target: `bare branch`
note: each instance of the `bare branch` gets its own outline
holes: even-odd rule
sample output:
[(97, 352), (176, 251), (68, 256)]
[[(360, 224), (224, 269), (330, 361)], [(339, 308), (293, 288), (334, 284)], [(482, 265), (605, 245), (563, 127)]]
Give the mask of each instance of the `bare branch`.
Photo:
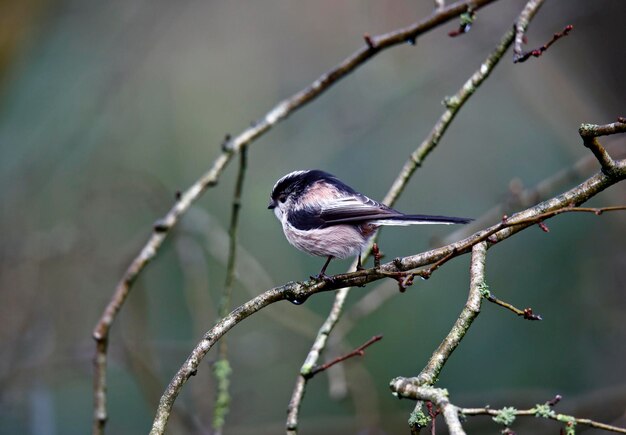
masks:
[[(241, 207), (241, 199), (247, 164), (247, 147), (242, 147), (240, 154), (240, 163), (233, 197), (229, 235), (229, 248), (225, 284), (218, 313), (219, 319), (227, 316), (230, 310), (233, 289), (236, 277), (237, 237), (239, 218)], [(217, 383), (217, 388), (213, 416), (213, 429), (215, 435), (221, 435), (226, 416), (229, 410), (230, 397), (229, 389), (231, 369), (227, 354), (227, 342), (225, 338), (219, 343), (219, 357), (214, 366), (214, 373)]]
[[(587, 155), (578, 161), (570, 168), (562, 170), (542, 181), (532, 188), (523, 189), (518, 180), (511, 180), (511, 193), (506, 197), (502, 203), (495, 206), (474, 221), (445, 236), (443, 239), (436, 241), (442, 245), (449, 244), (456, 240), (464, 238), (493, 221), (499, 219), (506, 214), (510, 214), (520, 208), (526, 208), (538, 202), (546, 199), (553, 194), (556, 190), (567, 183), (587, 175), (597, 160), (593, 155)], [(615, 146), (611, 149), (622, 157), (626, 157), (626, 143), (621, 146)]]
[(462, 0), (434, 13), (429, 17), (410, 26), (371, 38), (373, 47), (368, 44), (358, 50), (334, 68), (321, 76), (309, 86), (280, 102), (262, 117), (234, 138), (227, 136), (222, 146), (222, 152), (213, 163), (210, 169), (185, 191), (176, 193), (176, 202), (166, 215), (154, 224), (152, 233), (145, 245), (127, 268), (93, 331), (96, 347), (94, 359), (94, 401), (93, 434), (102, 434), (107, 420), (106, 399), (106, 375), (108, 342), (110, 329), (117, 315), (124, 303), (136, 279), (157, 253), (167, 236), (182, 216), (189, 208), (208, 188), (216, 185), (220, 176), (235, 154), (268, 131), (276, 124), (320, 95), (341, 79), (349, 74), (384, 49), (407, 42), (414, 42), (418, 36), (454, 18), (469, 8), (476, 10), (497, 0)]
[(493, 409), (488, 407), (480, 408), (457, 408), (457, 411), (464, 416), (489, 415), (496, 419), (503, 414), (503, 410), (513, 417), (526, 416), (539, 417), (549, 419), (563, 423), (567, 426), (572, 427), (578, 425), (588, 426), (593, 428), (600, 429), (611, 432), (626, 434), (626, 428), (619, 427), (598, 422), (590, 419), (578, 418), (568, 415), (557, 413), (551, 409), (562, 399), (558, 394), (555, 398), (543, 404), (539, 404), (534, 407), (529, 409), (519, 410), (513, 408)]
[(472, 249), (472, 254), (470, 268), (470, 287), (467, 301), (457, 320), (446, 337), (435, 351), (424, 368), (417, 377), (418, 384), (423, 385), (432, 385), (439, 375), (443, 366), (465, 335), (474, 320), (480, 312), (482, 296), (481, 291), (485, 281), (485, 270), (486, 254), (488, 247), (487, 243), (482, 242), (475, 245)]
[[(446, 108), (429, 134), (409, 157), (383, 200), (384, 204), (393, 205), (405, 189), (414, 172), (419, 168), (430, 153), (434, 150), (456, 115), (477, 89), (491, 73), (512, 43), (514, 34), (512, 30), (505, 34), (496, 48), (455, 94), (445, 100)], [(326, 320), (320, 328), (317, 336), (302, 366), (288, 406), (287, 432), (293, 434), (297, 433), (297, 425), (299, 408), (306, 388), (306, 375), (310, 369), (316, 365), (321, 353), (325, 348), (328, 338), (339, 319), (342, 313), (344, 304), (349, 292), (350, 288), (343, 288), (337, 294), (330, 312)], [(366, 261), (377, 238), (373, 238), (368, 247), (364, 251), (363, 261)], [(351, 270), (356, 266), (352, 264)]]
[(515, 42), (513, 50), (513, 59), (515, 63), (523, 55), (523, 51), (522, 47), (524, 42), (525, 34), (529, 24), (532, 19), (545, 0), (529, 0), (526, 4), (516, 22), (514, 27), (515, 31)]
[(517, 315), (522, 317), (527, 320), (542, 320), (541, 316), (537, 314), (534, 314), (532, 308), (528, 308), (521, 310), (512, 305), (497, 298), (493, 294), (489, 289), (486, 283), (481, 290), (482, 296), (490, 302), (507, 309), (511, 311)]
[(364, 350), (371, 345), (376, 342), (382, 339), (383, 337), (382, 335), (378, 335), (373, 337), (366, 342), (362, 345), (350, 352), (342, 356), (338, 357), (333, 360), (321, 365), (315, 367), (306, 375), (307, 379), (311, 378), (317, 374), (328, 369), (333, 366), (352, 357), (359, 356), (364, 356), (365, 353)]
[(442, 412), (450, 434), (459, 435), (465, 434), (459, 419), (460, 416), (466, 417), (480, 415), (488, 415), (493, 417), (494, 422), (505, 425), (507, 427), (511, 425), (517, 417), (528, 416), (549, 419), (562, 423), (567, 427), (572, 428), (578, 425), (582, 425), (617, 433), (626, 433), (626, 429), (619, 427), (602, 423), (589, 419), (580, 418), (555, 412), (552, 408), (561, 400), (560, 396), (542, 404), (538, 404), (532, 408), (520, 410), (510, 407), (499, 409), (493, 409), (488, 407), (480, 408), (461, 408), (454, 405), (449, 401), (447, 390), (428, 386), (420, 386), (398, 380), (393, 380), (391, 386), (392, 390), (402, 397), (420, 401), (428, 401), (434, 403)]
[(552, 39), (542, 46), (538, 48), (527, 51), (518, 55), (520, 56), (514, 56), (514, 63), (518, 63), (525, 62), (528, 58), (533, 57), (539, 57), (554, 43), (558, 40), (568, 35), (571, 30), (573, 30), (573, 25), (568, 25), (560, 32), (554, 33)]
[(249, 316), (268, 305), (285, 299), (298, 304), (302, 303), (313, 294), (353, 286), (361, 286), (387, 277), (389, 273), (403, 272), (434, 263), (453, 252), (464, 253), (483, 242), (489, 237), (489, 244), (499, 243), (531, 225), (519, 222), (537, 215), (584, 202), (610, 186), (626, 178), (626, 160), (619, 161), (614, 175), (608, 176), (601, 172), (596, 174), (581, 184), (549, 200), (516, 214), (508, 221), (483, 230), (461, 241), (436, 249), (412, 256), (401, 258), (382, 265), (378, 268), (366, 269), (354, 272), (335, 275), (332, 281), (315, 281), (293, 282), (269, 290), (237, 308), (205, 334), (204, 338), (194, 349), (172, 380), (161, 398), (151, 433), (152, 435), (163, 434), (174, 402), (185, 383), (196, 371), (200, 362), (211, 348), (226, 332)]
[(468, 11), (462, 14), (461, 13), (459, 27), (455, 30), (448, 32), (448, 36), (452, 37), (456, 37), (469, 32), (476, 17), (476, 13), (472, 10), (468, 10)]
[(583, 140), (584, 145), (590, 149), (600, 164), (603, 171), (608, 174), (615, 169), (616, 163), (603, 146), (599, 142), (597, 138), (600, 136), (618, 133), (626, 131), (626, 120), (620, 117), (617, 122), (605, 125), (584, 124), (583, 123), (579, 129), (579, 133)]
[(445, 421), (448, 427), (450, 435), (466, 435), (460, 421), (458, 408), (451, 403), (448, 398), (448, 393), (446, 389), (435, 388), (431, 386), (417, 386), (409, 384), (398, 385), (394, 385), (394, 381), (392, 381), (391, 387), (399, 396), (412, 398), (420, 401), (427, 401), (435, 404), (443, 415)]
[[(409, 384), (418, 388), (423, 387), (427, 388), (426, 392), (440, 392), (444, 390), (433, 389), (429, 386), (434, 384), (446, 362), (465, 336), (471, 325), (480, 312), (483, 290), (485, 283), (485, 265), (488, 246), (484, 241), (473, 246), (470, 267), (470, 287), (467, 301), (463, 309), (449, 333), (434, 352), (429, 360), (418, 376), (414, 378), (407, 378), (399, 377), (391, 381), (390, 387), (395, 395), (402, 395), (402, 391)], [(430, 397), (423, 390), (419, 397), (415, 397), (418, 401), (413, 412), (414, 416), (423, 415), (422, 406), (424, 401), (434, 402), (442, 411), (451, 433), (464, 434), (463, 430), (459, 421), (456, 411), (446, 415), (447, 398), (445, 403), (437, 396)], [(426, 418), (410, 418), (409, 425), (412, 433), (417, 433), (425, 422)]]
[[(515, 179), (511, 183), (511, 194), (500, 204), (487, 211), (484, 215), (467, 225), (461, 227), (443, 238), (440, 244), (444, 245), (468, 236), (478, 229), (506, 214), (511, 214), (513, 207), (528, 207), (546, 198), (559, 187), (568, 181), (576, 179), (586, 173), (596, 161), (594, 155), (587, 155), (578, 161), (570, 168), (559, 171), (531, 188), (525, 189)], [(340, 343), (358, 321), (374, 312), (387, 301), (398, 294), (396, 290), (383, 283), (370, 291), (354, 305), (350, 309), (344, 316), (342, 322), (342, 327), (334, 331), (332, 343)], [(619, 156), (626, 156), (624, 146), (614, 146), (609, 150)]]
[(620, 211), (626, 210), (626, 206), (612, 206), (599, 208), (581, 207), (577, 207), (571, 206), (569, 207), (565, 207), (560, 209), (547, 212), (522, 220), (516, 221), (516, 224), (539, 223), (543, 220), (547, 218), (555, 216), (559, 214), (574, 212), (591, 213), (599, 216), (605, 212)]

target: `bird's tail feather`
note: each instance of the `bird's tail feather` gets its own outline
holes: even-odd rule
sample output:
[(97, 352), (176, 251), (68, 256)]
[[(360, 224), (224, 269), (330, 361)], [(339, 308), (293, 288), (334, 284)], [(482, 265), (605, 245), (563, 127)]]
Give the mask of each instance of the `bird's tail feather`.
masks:
[(466, 224), (474, 220), (473, 219), (467, 218), (454, 217), (430, 215), (401, 215), (397, 216), (394, 216), (370, 222), (378, 225), (397, 226), (401, 226), (423, 224)]

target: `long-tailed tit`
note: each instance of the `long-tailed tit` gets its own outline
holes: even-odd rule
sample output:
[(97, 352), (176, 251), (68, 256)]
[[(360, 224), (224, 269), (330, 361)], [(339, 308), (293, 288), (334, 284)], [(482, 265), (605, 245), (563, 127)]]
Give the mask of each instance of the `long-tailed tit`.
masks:
[(302, 170), (292, 172), (279, 179), (273, 187), (268, 208), (273, 210), (277, 218), (281, 222), (284, 233), (290, 244), (309, 254), (328, 258), (316, 278), (329, 279), (325, 274), (326, 269), (332, 258), (344, 258), (358, 255), (358, 270), (361, 266), (361, 252), (381, 225), (446, 224), (464, 224), (473, 220), (466, 218), (409, 214), (404, 214), (357, 192), (334, 176), (321, 170)]

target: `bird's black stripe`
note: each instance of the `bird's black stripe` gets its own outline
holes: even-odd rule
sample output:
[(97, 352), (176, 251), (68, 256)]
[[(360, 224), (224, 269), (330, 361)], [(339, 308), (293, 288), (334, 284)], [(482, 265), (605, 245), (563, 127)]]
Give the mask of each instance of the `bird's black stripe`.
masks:
[(295, 228), (299, 230), (309, 230), (322, 228), (326, 225), (326, 221), (320, 217), (320, 210), (310, 207), (306, 207), (304, 208), (290, 211), (287, 217), (288, 222)]

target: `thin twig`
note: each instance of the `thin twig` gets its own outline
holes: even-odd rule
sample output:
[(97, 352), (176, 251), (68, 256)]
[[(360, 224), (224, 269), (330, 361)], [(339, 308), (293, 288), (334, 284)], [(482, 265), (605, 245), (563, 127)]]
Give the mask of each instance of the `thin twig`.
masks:
[(382, 339), (383, 337), (382, 335), (378, 335), (371, 338), (366, 342), (362, 345), (350, 352), (342, 356), (336, 358), (324, 364), (316, 366), (310, 371), (307, 377), (309, 379), (321, 372), (326, 370), (335, 365), (343, 361), (352, 357), (359, 356), (364, 356), (365, 353), (364, 350), (371, 345), (376, 342)]
[[(390, 383), (390, 387), (398, 397), (403, 397), (413, 399), (418, 401), (418, 403), (429, 402), (435, 404), (443, 416), (448, 428), (449, 435), (465, 435), (466, 433), (463, 428), (459, 416), (458, 408), (449, 401), (447, 390), (426, 385), (420, 386), (405, 382), (400, 377)], [(430, 417), (422, 419), (422, 417), (413, 415), (411, 423), (421, 421), (422, 424), (429, 420)], [(419, 428), (412, 427), (412, 433), (419, 433)]]
[[(494, 207), (471, 223), (463, 226), (441, 239), (441, 246), (466, 237), (495, 219), (512, 212), (514, 207), (529, 207), (546, 198), (565, 182), (573, 180), (587, 172), (596, 160), (593, 155), (587, 155), (578, 161), (570, 168), (562, 170), (540, 182), (534, 187), (522, 190), (518, 187), (500, 204)], [(343, 317), (341, 325), (334, 332), (332, 341), (333, 345), (341, 342), (359, 320), (368, 316), (377, 310), (387, 301), (396, 295), (398, 291), (383, 283), (367, 293), (349, 309)], [(622, 155), (625, 147), (614, 146), (611, 150), (616, 154)]]
[[(519, 410), (512, 408), (506, 408), (505, 412), (509, 413), (512, 417), (527, 416), (540, 417), (560, 422), (566, 425), (581, 425), (612, 432), (626, 434), (626, 428), (619, 427), (602, 423), (589, 419), (579, 418), (569, 415), (562, 414), (554, 412), (551, 408), (561, 399), (558, 395), (556, 398), (543, 404), (539, 404), (534, 407), (529, 409)], [(482, 408), (457, 408), (458, 412), (464, 416), (489, 415), (495, 418), (502, 414), (503, 409), (494, 409), (487, 407)]]
[(568, 25), (560, 32), (554, 33), (552, 39), (545, 44), (538, 48), (527, 51), (518, 55), (514, 56), (514, 63), (518, 63), (525, 62), (528, 58), (533, 57), (540, 57), (550, 46), (563, 37), (568, 35), (571, 30), (573, 30), (573, 25)]
[(617, 122), (605, 125), (584, 124), (583, 123), (579, 129), (579, 133), (585, 146), (590, 149), (600, 164), (603, 171), (608, 174), (615, 169), (615, 162), (604, 147), (599, 142), (597, 138), (604, 135), (613, 134), (626, 131), (626, 120), (620, 117)]
[[(225, 283), (219, 310), (218, 319), (226, 317), (230, 311), (232, 293), (236, 276), (235, 270), (237, 254), (237, 236), (243, 186), (247, 167), (247, 146), (241, 149), (240, 156), (240, 161), (235, 188), (233, 196), (231, 219), (229, 229), (229, 248)], [(225, 336), (219, 343), (218, 353), (219, 355), (213, 369), (217, 385), (212, 424), (215, 435), (221, 435), (226, 417), (229, 411), (230, 398), (229, 389), (231, 369), (227, 354), (227, 341)]]
[[(560, 214), (571, 212), (579, 212), (592, 213), (596, 215), (600, 215), (605, 212), (626, 210), (626, 206), (613, 206), (602, 208), (586, 208), (573, 206), (574, 202), (569, 205), (529, 216), (522, 215), (526, 212), (520, 212), (509, 218), (505, 216), (501, 222), (480, 233), (476, 240), (472, 241), (467, 246), (463, 242), (459, 248), (457, 244), (447, 245), (453, 247), (447, 254), (429, 267), (422, 270), (410, 273), (428, 278), (437, 269), (452, 259), (466, 252), (475, 244), (483, 241), (487, 241), (491, 244), (495, 244), (502, 240), (500, 233), (503, 231), (512, 231), (516, 232), (528, 226), (535, 224), (542, 224), (543, 220), (553, 217)], [(618, 164), (618, 178), (624, 177), (624, 173), (626, 169), (626, 159)], [(398, 268), (402, 269), (403, 267), (401, 259), (396, 259)], [(471, 237), (464, 240), (468, 241)], [(547, 201), (541, 204), (545, 204), (549, 201)], [(545, 226), (541, 228), (545, 230)]]
[(522, 317), (527, 320), (542, 320), (542, 317), (540, 315), (533, 313), (532, 308), (527, 308), (523, 310), (519, 309), (512, 305), (495, 297), (486, 284), (485, 284), (481, 290), (482, 296), (490, 302), (502, 307), (511, 311), (517, 315)]
[[(396, 378), (390, 384), (393, 392), (397, 393), (395, 388), (406, 382), (421, 386), (430, 386), (434, 384), (446, 362), (462, 340), (480, 311), (482, 299), (482, 291), (485, 281), (485, 267), (488, 245), (483, 242), (473, 246), (470, 267), (470, 287), (467, 301), (462, 311), (448, 334), (439, 346), (416, 378)], [(412, 417), (409, 421), (411, 433), (418, 433), (421, 428), (427, 421), (422, 411), (423, 400), (418, 400), (412, 413)]]
[(414, 42), (418, 36), (452, 19), (470, 7), (475, 10), (479, 9), (497, 0), (462, 0), (434, 13), (426, 19), (409, 26), (372, 38), (373, 47), (365, 45), (328, 72), (322, 75), (307, 87), (279, 103), (257, 121), (234, 138), (228, 136), (222, 147), (222, 152), (216, 159), (209, 170), (205, 173), (184, 192), (177, 192), (175, 203), (165, 216), (154, 224), (152, 233), (138, 255), (133, 259), (120, 280), (111, 298), (93, 331), (93, 337), (96, 342), (94, 361), (94, 380), (93, 389), (94, 397), (93, 434), (102, 434), (107, 420), (106, 396), (107, 382), (106, 378), (107, 356), (110, 329), (116, 317), (126, 300), (136, 279), (156, 255), (168, 234), (190, 207), (208, 188), (216, 185), (220, 176), (235, 154), (271, 129), (275, 125), (314, 99), (384, 49), (407, 42)]
[(492, 416), (495, 423), (503, 424), (507, 427), (511, 425), (517, 417), (530, 416), (536, 418), (543, 418), (553, 420), (561, 423), (568, 427), (572, 428), (577, 425), (582, 425), (617, 433), (626, 433), (626, 428), (619, 427), (598, 422), (590, 419), (580, 418), (555, 412), (552, 408), (562, 398), (558, 395), (550, 401), (536, 405), (532, 408), (520, 410), (510, 407), (499, 409), (493, 409), (489, 407), (477, 408), (461, 408), (451, 403), (446, 390), (429, 386), (421, 386), (400, 381), (392, 381), (392, 389), (399, 396), (419, 401), (429, 401), (435, 404), (443, 414), (450, 434), (457, 435), (465, 434), (460, 422), (460, 417), (483, 415)]
[[(536, 186), (522, 190), (517, 187), (508, 195), (502, 203), (495, 206), (474, 221), (466, 225), (438, 240), (438, 244), (445, 245), (466, 237), (481, 228), (506, 214), (510, 214), (522, 208), (526, 208), (548, 198), (558, 189), (566, 183), (576, 180), (586, 175), (591, 169), (596, 161), (595, 155), (589, 154), (579, 160), (570, 168), (562, 170), (540, 182)], [(613, 151), (622, 157), (626, 157), (626, 144), (618, 144), (623, 146), (612, 146)]]
[[(446, 108), (429, 134), (409, 157), (383, 200), (386, 205), (393, 205), (405, 189), (414, 173), (435, 148), (459, 111), (478, 88), (491, 73), (512, 43), (514, 34), (512, 30), (506, 33), (496, 48), (457, 92), (454, 96), (446, 99)], [(343, 307), (349, 293), (350, 288), (343, 288), (337, 293), (332, 307), (326, 320), (320, 328), (317, 336), (302, 366), (288, 405), (287, 432), (293, 434), (297, 433), (298, 417), (299, 410), (306, 386), (306, 375), (310, 369), (316, 365), (321, 353), (325, 348), (328, 338), (338, 321), (343, 311)], [(364, 250), (363, 262), (366, 261), (376, 240), (377, 235)], [(351, 268), (355, 267), (354, 263)]]
[[(161, 398), (153, 424), (151, 435), (163, 434), (175, 400), (189, 377), (195, 374), (200, 363), (206, 354), (217, 341), (233, 327), (251, 315), (270, 304), (286, 299), (300, 304), (313, 294), (348, 287), (359, 286), (385, 278), (385, 272), (409, 271), (435, 262), (452, 252), (465, 253), (481, 242), (485, 241), (487, 235), (491, 235), (489, 244), (496, 244), (527, 228), (530, 224), (501, 223), (483, 230), (463, 240), (443, 247), (383, 264), (378, 268), (365, 269), (355, 272), (335, 275), (332, 281), (319, 281), (293, 282), (269, 290), (235, 309), (208, 331), (172, 379)], [(511, 218), (514, 222), (522, 219), (575, 204), (583, 203), (610, 186), (626, 178), (626, 160), (618, 162), (616, 173), (609, 177), (601, 172), (596, 174), (579, 185), (562, 194), (521, 212)]]
[(574, 212), (591, 213), (599, 216), (605, 212), (620, 211), (626, 210), (626, 205), (622, 206), (613, 206), (597, 208), (569, 206), (539, 214), (535, 216), (520, 220), (515, 220), (515, 225), (522, 224), (532, 223), (536, 223), (540, 222), (545, 219), (551, 217), (561, 214)]
[(523, 55), (523, 51), (522, 47), (524, 42), (525, 34), (529, 24), (532, 19), (545, 0), (529, 0), (526, 4), (519, 16), (514, 26), (515, 32), (515, 41), (513, 51), (513, 61), (516, 62)]

